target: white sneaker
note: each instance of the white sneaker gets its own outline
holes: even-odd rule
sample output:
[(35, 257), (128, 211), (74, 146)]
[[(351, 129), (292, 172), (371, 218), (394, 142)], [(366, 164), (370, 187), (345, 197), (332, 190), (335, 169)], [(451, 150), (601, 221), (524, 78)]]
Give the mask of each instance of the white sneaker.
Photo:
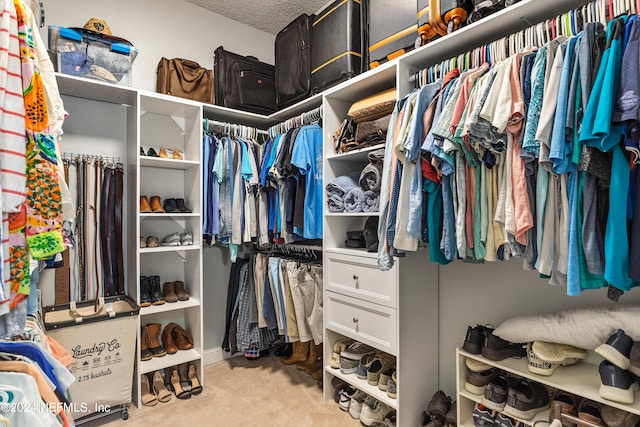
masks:
[(367, 395), (362, 391), (358, 390), (351, 396), (351, 400), (349, 408), (349, 413), (353, 419), (359, 419), (362, 411), (363, 403)]
[(338, 403), (341, 410), (346, 412), (349, 411), (351, 400), (351, 395), (356, 393), (358, 391), (350, 386), (346, 386), (338, 391), (338, 395), (339, 393)]
[(349, 338), (344, 338), (334, 341), (333, 346), (332, 355), (330, 361), (330, 367), (336, 369), (340, 368), (340, 353), (344, 350), (355, 341)]
[(384, 416), (389, 410), (387, 406), (381, 402), (369, 396), (365, 400), (364, 404), (363, 404), (360, 416), (360, 420), (364, 425), (368, 426), (372, 426), (381, 424), (383, 420)]

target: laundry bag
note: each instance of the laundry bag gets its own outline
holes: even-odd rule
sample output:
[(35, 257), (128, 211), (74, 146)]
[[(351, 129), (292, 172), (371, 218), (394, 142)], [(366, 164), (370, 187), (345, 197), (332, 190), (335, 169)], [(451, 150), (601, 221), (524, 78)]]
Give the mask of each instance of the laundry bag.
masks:
[(69, 388), (70, 408), (74, 418), (81, 418), (99, 412), (107, 414), (117, 411), (121, 411), (131, 403), (133, 374), (136, 355), (136, 333), (139, 311), (139, 306), (129, 296), (114, 296), (100, 299), (98, 303), (91, 301), (50, 306), (44, 308), (44, 323), (47, 334), (61, 344), (73, 358), (73, 362), (68, 368), (76, 379)]

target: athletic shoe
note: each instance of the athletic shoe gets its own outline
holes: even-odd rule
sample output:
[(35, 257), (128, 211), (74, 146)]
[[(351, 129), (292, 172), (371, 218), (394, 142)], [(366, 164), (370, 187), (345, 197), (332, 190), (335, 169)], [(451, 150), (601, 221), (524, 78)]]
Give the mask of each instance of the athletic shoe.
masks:
[(631, 348), (630, 355), (630, 362), (629, 371), (635, 375), (640, 377), (640, 342), (634, 342)]
[(388, 381), (387, 385), (387, 389), (386, 393), (389, 398), (396, 399), (397, 397), (397, 389), (398, 385), (397, 380), (397, 370), (394, 370), (391, 376)]
[(340, 353), (355, 341), (349, 338), (343, 338), (338, 340), (334, 342), (333, 347), (332, 355), (330, 361), (330, 367), (334, 369), (338, 369), (341, 367), (340, 360)]
[(474, 327), (468, 326), (464, 342), (462, 348), (465, 351), (472, 354), (480, 354), (485, 338), (487, 334), (492, 332), (494, 328), (490, 325), (482, 326), (484, 325), (477, 325)]
[(494, 425), (496, 415), (496, 411), (490, 409), (486, 407), (482, 404), (476, 404), (473, 413), (473, 422), (475, 427), (490, 427)]
[(501, 338), (494, 334), (491, 330), (490, 332), (486, 334), (483, 346), (481, 351), (481, 355), (486, 358), (495, 361), (499, 361), (511, 357), (526, 357), (526, 350), (524, 344), (512, 343)]
[(356, 371), (356, 375), (359, 379), (366, 380), (368, 371), (370, 366), (375, 362), (373, 361), (379, 360), (378, 356), (374, 354), (367, 354), (362, 357), (359, 363)]
[(482, 399), (482, 404), (489, 409), (496, 411), (503, 411), (506, 405), (509, 387), (509, 382), (505, 374), (499, 371), (498, 373), (494, 374), (484, 391)]
[(365, 399), (360, 416), (361, 423), (367, 426), (373, 426), (381, 424), (385, 415), (389, 411), (389, 407), (385, 405), (381, 402), (370, 396)]
[(449, 427), (457, 427), (457, 401), (453, 401), (448, 412), (447, 413), (445, 417), (446, 422), (448, 426)]
[(341, 359), (346, 358), (354, 360), (359, 361), (366, 355), (375, 353), (375, 349), (372, 347), (360, 342), (355, 341), (340, 352)]
[(640, 419), (639, 415), (606, 405), (604, 405), (601, 410), (602, 420), (608, 427), (632, 427), (636, 426)]
[(560, 365), (559, 363), (554, 363), (546, 361), (540, 358), (534, 350), (532, 345), (528, 342), (527, 347), (528, 370), (532, 373), (544, 376), (551, 376)]
[(602, 344), (595, 348), (594, 351), (612, 364), (623, 370), (628, 370), (630, 366), (630, 355), (633, 344), (632, 338), (625, 334), (624, 330), (618, 329), (617, 332), (610, 336), (605, 343)]
[(482, 395), (486, 387), (494, 373), (494, 368), (490, 365), (471, 358), (466, 358), (465, 362), (467, 369), (466, 380), (464, 386), (465, 390), (477, 395)]
[(346, 385), (338, 391), (338, 404), (340, 409), (345, 412), (349, 411), (352, 396), (357, 392), (357, 389), (349, 385)]
[(387, 412), (383, 418), (383, 425), (387, 427), (396, 427), (396, 414), (397, 414), (396, 410), (391, 410)]
[(545, 386), (539, 383), (522, 378), (516, 384), (509, 388), (507, 403), (504, 409), (504, 413), (510, 416), (526, 420), (531, 420), (537, 413), (549, 408), (550, 403), (549, 394)]
[(362, 390), (357, 390), (351, 397), (350, 405), (348, 411), (351, 417), (355, 419), (359, 419), (361, 414), (363, 403), (367, 395)]
[(631, 404), (634, 402), (633, 386), (635, 382), (635, 376), (628, 371), (622, 369), (606, 360), (603, 360), (599, 366), (599, 372), (601, 383), (599, 390), (599, 394), (602, 398), (620, 403)]
[(391, 377), (395, 371), (396, 370), (395, 366), (396, 365), (392, 366), (386, 370), (380, 373), (378, 381), (378, 388), (382, 391), (387, 391), (388, 386), (388, 382)]
[(502, 413), (498, 413), (495, 418), (494, 427), (518, 427), (524, 425), (519, 421), (514, 419)]
[(586, 357), (586, 350), (566, 344), (555, 343), (539, 341), (535, 341), (532, 345), (533, 350), (539, 358), (545, 361), (553, 363), (558, 363), (563, 365), (574, 364)]
[(438, 390), (433, 396), (429, 404), (427, 409), (429, 414), (433, 417), (439, 417), (443, 419), (445, 418), (451, 407), (452, 403), (451, 397), (446, 395), (442, 390)]
[(395, 366), (396, 361), (395, 357), (384, 353), (379, 355), (378, 359), (373, 361), (373, 363), (369, 366), (366, 377), (369, 384), (373, 386), (377, 386), (379, 382), (381, 374), (386, 371), (390, 368)]
[(356, 360), (342, 357), (340, 359), (340, 372), (344, 374), (352, 374), (356, 372), (360, 361)]

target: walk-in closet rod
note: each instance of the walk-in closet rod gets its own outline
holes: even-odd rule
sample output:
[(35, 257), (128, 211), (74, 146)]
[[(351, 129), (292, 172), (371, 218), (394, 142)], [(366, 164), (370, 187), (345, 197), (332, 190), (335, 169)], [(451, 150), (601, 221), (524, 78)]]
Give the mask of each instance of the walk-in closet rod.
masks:
[(571, 36), (579, 33), (587, 22), (601, 22), (604, 26), (612, 18), (619, 15), (628, 13), (635, 14), (640, 10), (640, 0), (596, 0), (580, 7), (569, 11), (563, 14), (536, 24), (507, 36), (479, 46), (470, 51), (465, 52), (430, 66), (409, 76), (409, 83), (419, 87), (443, 77), (451, 70), (456, 69), (463, 71), (474, 68), (485, 62), (491, 64), (502, 61), (512, 55), (529, 47), (540, 47), (560, 35)]
[(255, 139), (257, 135), (268, 135), (268, 131), (261, 130), (253, 127), (237, 124), (228, 123), (205, 118), (203, 127), (205, 131), (218, 131), (230, 135), (242, 138), (251, 138)]
[(273, 138), (281, 134), (285, 133), (291, 129), (319, 122), (322, 118), (322, 106), (318, 107), (294, 117), (292, 117), (284, 121), (269, 128), (269, 136)]
[(323, 250), (322, 246), (316, 245), (292, 244), (272, 244), (265, 251), (270, 252), (275, 251), (283, 254), (304, 256), (308, 258), (312, 258), (316, 260), (321, 260), (322, 256), (320, 254)]
[(104, 162), (110, 164), (117, 164), (121, 163), (120, 157), (110, 156), (104, 156), (91, 154), (87, 154), (63, 152), (62, 155), (62, 159), (70, 161), (81, 160), (96, 160)]

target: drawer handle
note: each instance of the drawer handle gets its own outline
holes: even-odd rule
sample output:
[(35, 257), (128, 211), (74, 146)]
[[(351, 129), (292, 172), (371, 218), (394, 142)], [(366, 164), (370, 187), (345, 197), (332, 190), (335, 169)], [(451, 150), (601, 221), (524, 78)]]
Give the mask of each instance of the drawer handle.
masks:
[(354, 274), (353, 277), (353, 279), (357, 281), (359, 278), (358, 276)]
[(354, 316), (352, 320), (353, 322), (354, 323), (358, 323), (359, 319), (355, 317)]

